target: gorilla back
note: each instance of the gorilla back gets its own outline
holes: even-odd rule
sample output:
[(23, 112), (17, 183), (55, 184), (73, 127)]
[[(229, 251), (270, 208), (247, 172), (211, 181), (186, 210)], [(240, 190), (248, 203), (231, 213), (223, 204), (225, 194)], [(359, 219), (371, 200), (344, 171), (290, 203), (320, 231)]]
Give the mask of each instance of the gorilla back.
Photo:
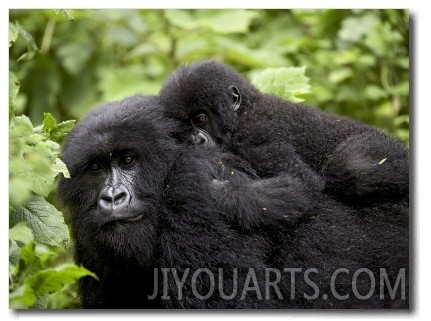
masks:
[(349, 199), (361, 203), (367, 201), (387, 199), (408, 198), (409, 186), (408, 160), (407, 153), (401, 143), (371, 127), (341, 116), (325, 113), (315, 108), (288, 102), (273, 96), (261, 93), (238, 73), (227, 66), (213, 61), (203, 61), (179, 69), (166, 81), (160, 92), (161, 99), (166, 109), (166, 116), (183, 121), (184, 126), (177, 136), (180, 140), (194, 144), (217, 144), (222, 145), (247, 160), (261, 177), (272, 177), (284, 171), (319, 189), (322, 184), (316, 176), (317, 172), (324, 180), (325, 190), (345, 201)]

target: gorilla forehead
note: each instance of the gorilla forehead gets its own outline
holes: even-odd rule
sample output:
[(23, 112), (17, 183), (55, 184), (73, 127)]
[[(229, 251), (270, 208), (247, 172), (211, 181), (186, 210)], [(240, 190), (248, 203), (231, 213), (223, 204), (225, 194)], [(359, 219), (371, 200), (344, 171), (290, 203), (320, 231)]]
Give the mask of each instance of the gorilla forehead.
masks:
[(199, 109), (206, 106), (212, 107), (214, 113), (218, 114), (231, 105), (226, 103), (231, 101), (231, 95), (229, 90), (229, 86), (233, 85), (241, 87), (245, 86), (248, 87), (239, 89), (251, 91), (252, 89), (245, 80), (242, 75), (225, 65), (214, 61), (203, 61), (187, 66), (181, 67), (167, 79), (160, 92), (160, 97), (170, 113), (175, 117), (182, 118), (186, 118), (192, 109)]
[(145, 152), (145, 148), (154, 148), (158, 147), (169, 150), (172, 146), (169, 134), (172, 130), (173, 123), (168, 120), (163, 118), (161, 114), (161, 107), (158, 97), (154, 96), (148, 96), (136, 95), (120, 101), (103, 104), (97, 107), (90, 112), (76, 125), (74, 129), (69, 135), (63, 150), (63, 157), (69, 166), (80, 165), (94, 157), (104, 155), (109, 155), (116, 151), (128, 149), (141, 151)]

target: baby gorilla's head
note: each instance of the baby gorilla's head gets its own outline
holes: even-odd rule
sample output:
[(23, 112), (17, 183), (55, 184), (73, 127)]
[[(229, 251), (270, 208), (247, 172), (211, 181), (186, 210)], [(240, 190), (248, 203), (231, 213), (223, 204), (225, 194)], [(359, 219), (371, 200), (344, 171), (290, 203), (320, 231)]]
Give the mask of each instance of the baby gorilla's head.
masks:
[(212, 61), (204, 61), (181, 68), (169, 77), (160, 91), (160, 98), (166, 109), (166, 116), (180, 121), (183, 126), (175, 133), (178, 140), (191, 144), (216, 145), (224, 145), (228, 143), (232, 133), (236, 128), (238, 119), (237, 111), (249, 105), (257, 91), (237, 72), (223, 64)]

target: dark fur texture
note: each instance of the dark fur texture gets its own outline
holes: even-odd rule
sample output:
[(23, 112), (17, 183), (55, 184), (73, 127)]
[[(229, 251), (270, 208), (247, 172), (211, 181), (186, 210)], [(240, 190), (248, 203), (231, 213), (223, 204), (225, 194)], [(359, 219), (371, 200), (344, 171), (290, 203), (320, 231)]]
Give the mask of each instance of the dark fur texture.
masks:
[[(175, 135), (186, 142), (191, 133), (190, 118), (200, 110), (209, 115), (208, 131), (217, 143), (247, 160), (257, 172), (260, 177), (271, 177), (283, 172), (287, 173), (318, 189), (322, 186), (322, 177), (326, 191), (343, 200), (349, 200), (359, 204), (386, 199), (408, 198), (409, 186), (408, 158), (407, 152), (400, 142), (368, 126), (341, 116), (328, 114), (317, 109), (299, 104), (294, 104), (272, 96), (261, 93), (234, 70), (220, 63), (209, 61), (205, 61), (181, 68), (166, 81), (160, 92), (161, 99), (166, 108), (167, 117), (182, 121), (184, 126)], [(240, 108), (236, 111), (233, 110), (232, 85), (239, 91), (241, 98)]]
[[(75, 127), (64, 146), (63, 157), (71, 173), (71, 179), (62, 179), (59, 188), (59, 195), (69, 211), (73, 236), (76, 244), (76, 262), (95, 272), (100, 280), (87, 277), (81, 281), (79, 292), (85, 308), (365, 308), (408, 307), (408, 297), (401, 301), (400, 290), (392, 301), (387, 294), (382, 301), (377, 290), (369, 300), (356, 300), (352, 288), (351, 276), (358, 268), (369, 268), (378, 279), (379, 268), (386, 268), (393, 286), (400, 268), (406, 268), (406, 287), (408, 296), (408, 206), (402, 201), (357, 209), (340, 204), (324, 195), (310, 193), (297, 179), (285, 175), (259, 180), (251, 167), (242, 160), (215, 147), (187, 146), (179, 145), (168, 135), (178, 126), (161, 115), (159, 102), (156, 97), (135, 96), (122, 101), (104, 105), (91, 112)], [(88, 172), (88, 163), (95, 159), (105, 159), (114, 163), (115, 156), (125, 150), (133, 152), (137, 160), (128, 168), (131, 198), (129, 211), (143, 213), (143, 219), (131, 222), (112, 222), (107, 225), (97, 206), (100, 191), (104, 186), (103, 172)], [(166, 284), (166, 294), (170, 296), (170, 300), (162, 300), (163, 282), (158, 278), (159, 294), (153, 301), (148, 299), (154, 288), (154, 268), (175, 268), (180, 279), (188, 267), (191, 274), (199, 268), (206, 268), (213, 272), (216, 280), (214, 295), (203, 301), (193, 294), (191, 277), (186, 279), (183, 289), (183, 299), (179, 301), (177, 287), (171, 275)], [(265, 300), (265, 268), (302, 268), (302, 273), (308, 268), (315, 268), (318, 272), (309, 276), (319, 288), (320, 296), (313, 300), (305, 300), (304, 293), (313, 294), (313, 289), (300, 273), (296, 275), (295, 298), (290, 298), (290, 275), (284, 275), (278, 287), (285, 300), (279, 300), (273, 290), (269, 300)], [(247, 282), (248, 268), (255, 269), (257, 285), (264, 296), (260, 301), (257, 292), (251, 291), (241, 300), (241, 291)], [(351, 295), (348, 300), (338, 300), (330, 295), (330, 277), (337, 268), (347, 268), (351, 272), (339, 275), (336, 289), (340, 295)], [(234, 285), (234, 268), (238, 271), (238, 295), (229, 301), (217, 294), (220, 286), (216, 279), (222, 272), (224, 292), (229, 293)], [(358, 293), (365, 295), (371, 287), (366, 275), (357, 282)], [(209, 278), (197, 278), (196, 288), (204, 295), (209, 289)], [(328, 293), (328, 299), (323, 298), (322, 293)]]
[[(186, 283), (183, 292), (184, 300), (176, 299), (177, 288), (172, 278), (168, 285), (167, 293), (172, 296), (172, 300), (161, 300), (162, 289), (156, 299), (148, 300), (154, 289), (154, 268), (176, 268), (180, 278), (185, 268), (191, 268), (191, 273), (199, 268), (207, 268), (213, 272), (216, 280), (222, 267), (225, 292), (229, 292), (233, 285), (233, 269), (238, 269), (238, 288), (244, 287), (249, 267), (255, 269), (261, 288), (263, 287), (265, 265), (262, 259), (267, 251), (268, 243), (262, 236), (244, 233), (228, 224), (229, 215), (235, 215), (234, 211), (222, 212), (216, 194), (219, 187), (217, 181), (223, 182), (234, 168), (222, 166), (225, 157), (215, 150), (205, 151), (193, 148), (184, 150), (169, 136), (172, 124), (162, 120), (157, 98), (153, 97), (134, 96), (123, 101), (103, 105), (89, 113), (75, 128), (69, 136), (63, 150), (63, 158), (71, 172), (71, 179), (63, 179), (59, 186), (59, 196), (69, 211), (72, 230), (76, 246), (76, 262), (83, 265), (96, 273), (100, 281), (88, 277), (80, 282), (80, 292), (84, 308), (234, 308), (278, 307), (279, 301), (258, 301), (252, 291), (242, 299), (222, 300), (219, 295), (214, 295), (206, 301), (198, 300), (192, 292), (190, 284)], [(121, 151), (133, 151), (136, 160), (129, 173), (131, 200), (127, 212), (144, 214), (142, 220), (131, 222), (114, 221), (106, 225), (106, 218), (98, 205), (99, 196), (104, 187), (105, 171), (90, 172), (87, 166), (95, 160), (111, 164)], [(228, 157), (226, 161), (244, 170), (244, 176), (254, 177), (253, 171), (237, 159)], [(198, 280), (197, 288), (204, 294), (209, 284)], [(250, 207), (252, 216), (258, 210), (244, 202), (243, 212), (247, 214)], [(248, 218), (243, 217), (243, 225), (249, 226)], [(264, 200), (258, 204), (260, 208), (266, 204)], [(107, 172), (114, 170), (108, 166)]]

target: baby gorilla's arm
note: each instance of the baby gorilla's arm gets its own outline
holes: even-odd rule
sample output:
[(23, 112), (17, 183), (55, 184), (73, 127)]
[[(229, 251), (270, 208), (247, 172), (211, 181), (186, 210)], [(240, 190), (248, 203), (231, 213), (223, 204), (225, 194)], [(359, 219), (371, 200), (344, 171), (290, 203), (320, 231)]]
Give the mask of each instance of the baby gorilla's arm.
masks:
[(274, 177), (264, 179), (252, 178), (243, 171), (231, 167), (222, 162), (217, 163), (221, 168), (221, 175), (213, 180), (213, 195), (218, 204), (221, 214), (228, 218), (231, 222), (241, 227), (242, 229), (249, 230), (262, 225), (280, 224), (295, 225), (308, 218), (312, 217), (315, 213), (315, 206), (318, 202), (315, 200), (320, 196), (319, 192), (303, 182), (299, 179), (285, 173), (280, 174)]
[(324, 165), (322, 172), (326, 180), (325, 192), (326, 191), (345, 200), (350, 200), (362, 203), (368, 201), (381, 200), (387, 198), (399, 198), (408, 197), (409, 185), (409, 169), (408, 156), (401, 143), (381, 133), (373, 131), (369, 131), (361, 134), (352, 136), (337, 146), (337, 147)]
[[(205, 201), (205, 205), (214, 207), (214, 215), (219, 215), (231, 224), (239, 227), (244, 230), (249, 230), (266, 225), (273, 225), (286, 224), (290, 226), (297, 224), (315, 215), (314, 209), (319, 202), (320, 191), (315, 189), (287, 173), (283, 173), (273, 177), (262, 179), (258, 178), (254, 171), (247, 162), (231, 154), (221, 152), (218, 147), (186, 146), (184, 152), (177, 160), (167, 178), (166, 185), (167, 191), (170, 191), (169, 205), (175, 210), (192, 213), (202, 211), (200, 199)], [(188, 201), (186, 205), (177, 194), (185, 191), (191, 191), (187, 196), (196, 198), (196, 202)], [(194, 203), (194, 208), (190, 207), (190, 203)], [(188, 204), (187, 209), (182, 208)]]

